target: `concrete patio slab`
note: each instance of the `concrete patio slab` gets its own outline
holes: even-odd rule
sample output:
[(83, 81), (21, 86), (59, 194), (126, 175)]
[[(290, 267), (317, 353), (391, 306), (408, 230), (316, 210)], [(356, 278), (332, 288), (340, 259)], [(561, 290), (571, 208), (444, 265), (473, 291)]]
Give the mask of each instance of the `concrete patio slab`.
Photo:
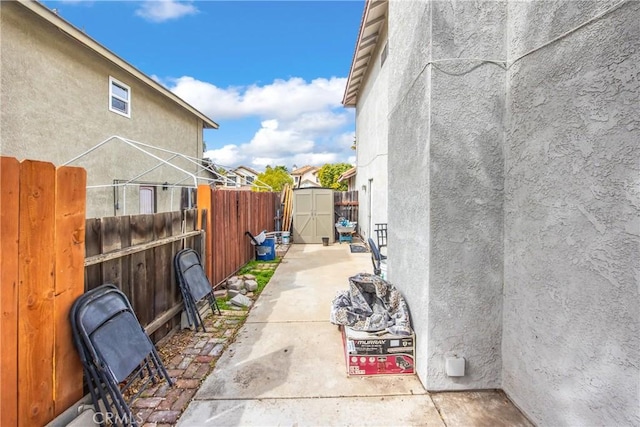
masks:
[(361, 272), (372, 272), (370, 254), (357, 253), (351, 254), (348, 245), (336, 245), (326, 247), (318, 245), (293, 245), (269, 282), (252, 309), (246, 322), (324, 321), (328, 321), (332, 301), (338, 291), (348, 289), (348, 278)]
[(431, 396), (447, 426), (463, 426), (486, 427), (502, 426), (517, 427), (533, 427), (532, 423), (525, 417), (501, 391), (471, 391), (469, 392), (445, 392), (431, 393)]
[(412, 426), (445, 426), (428, 395), (407, 397), (391, 396), (336, 398), (239, 400), (194, 401), (185, 412), (177, 426), (266, 426), (287, 425), (310, 426), (397, 426), (401, 425)]
[(337, 291), (348, 289), (348, 278), (360, 272), (371, 272), (370, 253), (350, 253), (349, 246), (335, 244), (327, 247), (316, 245), (292, 245), (273, 277), (252, 308), (245, 323), (238, 332), (235, 342), (228, 347), (217, 362), (214, 370), (205, 380), (178, 422), (179, 426), (235, 425), (252, 426), (292, 425), (303, 426), (431, 425), (436, 426), (531, 426), (502, 392), (436, 393), (433, 398), (426, 392), (417, 376), (347, 376), (341, 334), (337, 326), (329, 322), (331, 303)]
[(218, 360), (214, 373), (204, 381), (195, 397), (198, 400), (215, 399), (296, 398), (425, 394), (425, 391), (416, 375), (359, 377), (347, 375), (343, 353), (341, 335), (336, 326), (326, 322), (289, 322), (285, 323), (244, 324), (235, 340)]

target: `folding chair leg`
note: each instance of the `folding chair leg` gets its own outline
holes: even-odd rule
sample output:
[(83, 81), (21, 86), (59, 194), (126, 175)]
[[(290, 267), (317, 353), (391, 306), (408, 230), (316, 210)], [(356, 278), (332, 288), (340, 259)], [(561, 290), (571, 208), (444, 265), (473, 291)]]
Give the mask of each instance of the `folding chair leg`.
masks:
[(217, 303), (217, 301), (214, 294), (213, 296), (213, 293), (209, 295), (209, 304), (213, 314), (216, 314), (221, 315), (221, 311)]

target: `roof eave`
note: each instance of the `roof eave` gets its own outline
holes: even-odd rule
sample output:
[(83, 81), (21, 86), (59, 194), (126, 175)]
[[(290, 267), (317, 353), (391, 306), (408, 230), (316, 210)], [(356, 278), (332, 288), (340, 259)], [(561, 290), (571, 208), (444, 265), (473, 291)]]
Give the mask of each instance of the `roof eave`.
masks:
[(371, 62), (372, 52), (375, 50), (380, 38), (381, 31), (386, 19), (388, 8), (388, 0), (366, 0), (356, 45), (342, 102), (345, 107), (356, 107), (359, 90), (362, 83), (362, 76), (366, 75)]

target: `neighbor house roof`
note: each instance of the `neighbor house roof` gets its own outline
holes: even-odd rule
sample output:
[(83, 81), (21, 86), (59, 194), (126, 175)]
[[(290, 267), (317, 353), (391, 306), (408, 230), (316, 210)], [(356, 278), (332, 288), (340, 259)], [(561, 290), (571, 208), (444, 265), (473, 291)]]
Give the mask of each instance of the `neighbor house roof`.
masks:
[(17, 0), (20, 4), (51, 24), (55, 26), (70, 37), (135, 77), (150, 87), (166, 97), (202, 120), (205, 128), (211, 128), (216, 129), (219, 127), (217, 123), (157, 82), (106, 48), (77, 28), (37, 1), (29, 0)]
[(236, 173), (241, 170), (244, 170), (256, 176), (260, 174), (260, 173), (251, 168), (244, 166), (240, 165), (242, 166), (239, 166), (233, 171), (236, 172)]
[(316, 172), (321, 169), (320, 168), (315, 166), (304, 166), (302, 167), (297, 169), (291, 172), (291, 175), (304, 175), (305, 173), (312, 172)]
[(354, 54), (342, 103), (346, 107), (356, 105), (358, 94), (371, 61), (386, 19), (388, 7), (388, 0), (366, 0)]
[(341, 182), (350, 178), (356, 175), (356, 171), (357, 171), (356, 167), (352, 167), (341, 174), (337, 181), (337, 182)]

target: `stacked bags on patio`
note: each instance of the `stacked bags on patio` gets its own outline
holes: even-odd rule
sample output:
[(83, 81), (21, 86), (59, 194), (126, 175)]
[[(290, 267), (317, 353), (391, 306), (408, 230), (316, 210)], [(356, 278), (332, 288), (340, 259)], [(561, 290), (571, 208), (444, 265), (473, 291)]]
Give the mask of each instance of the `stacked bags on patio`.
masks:
[(408, 306), (400, 293), (393, 285), (376, 275), (365, 273), (361, 273), (349, 278), (349, 289), (338, 293), (332, 303), (330, 318), (331, 323), (344, 326), (348, 326), (355, 330), (370, 332), (386, 331), (394, 335), (408, 336), (412, 334)]

